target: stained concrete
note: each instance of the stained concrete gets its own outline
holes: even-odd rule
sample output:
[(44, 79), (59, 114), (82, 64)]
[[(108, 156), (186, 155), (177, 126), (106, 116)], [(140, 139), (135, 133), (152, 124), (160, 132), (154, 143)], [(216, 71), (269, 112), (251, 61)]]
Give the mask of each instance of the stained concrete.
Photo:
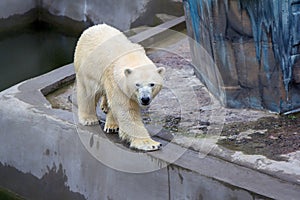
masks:
[(21, 15), (36, 7), (36, 0), (8, 0), (6, 1), (1, 1), (0, 4), (0, 18), (8, 18), (14, 15)]
[[(190, 189), (181, 195), (183, 200), (188, 196), (193, 196), (197, 190), (205, 199), (213, 194), (202, 193), (197, 189), (200, 187), (210, 191), (214, 185), (223, 188), (217, 195), (227, 197), (234, 196), (236, 188), (253, 197), (259, 196), (237, 186), (225, 187), (219, 177), (214, 181), (215, 177), (205, 178), (204, 185), (200, 184), (201, 177), (206, 176), (218, 169), (221, 160), (209, 156), (203, 160), (198, 159), (198, 153), (173, 144), (161, 151), (150, 153), (140, 153), (129, 150), (122, 144), (117, 142), (113, 145), (115, 149), (110, 150), (111, 141), (103, 132), (90, 128), (76, 126), (71, 112), (52, 109), (47, 101), (37, 88), (53, 83), (55, 77), (62, 79), (70, 75), (74, 66), (68, 66), (42, 77), (23, 83), (3, 92), (1, 96), (1, 133), (0, 158), (1, 164), (0, 168), (1, 174), (0, 185), (9, 189), (28, 199), (52, 199), (56, 197), (64, 197), (64, 199), (84, 199), (178, 199), (175, 191), (183, 186)], [(185, 185), (193, 182), (181, 182), (173, 178), (177, 176), (183, 176), (184, 180), (194, 179), (196, 185)], [(177, 156), (175, 152), (187, 152), (181, 159), (174, 162), (173, 158)], [(193, 171), (190, 166), (191, 164), (197, 171), (185, 174), (186, 169)], [(222, 177), (227, 175), (220, 171), (216, 174)], [(103, 158), (94, 157), (91, 150), (98, 156)], [(191, 159), (197, 163), (193, 163), (184, 159)], [(109, 159), (118, 163), (108, 163)], [(208, 162), (210, 170), (202, 170), (208, 167)], [(24, 185), (22, 180), (27, 180)], [(166, 167), (168, 163), (174, 163)], [(177, 167), (181, 175), (177, 173)], [(117, 149), (120, 151), (111, 151)]]
[[(183, 15), (183, 11), (182, 2), (177, 0), (134, 0), (112, 1), (108, 1), (80, 0), (76, 1), (62, 0), (57, 1), (49, 0), (4, 0), (0, 2), (0, 25), (3, 24), (6, 26), (13, 25), (23, 25), (37, 19), (52, 22), (54, 22), (59, 25), (70, 26), (70, 23), (78, 27), (78, 23), (84, 24), (88, 26), (92, 24), (105, 23), (115, 26), (122, 30), (127, 30), (133, 27), (144, 25), (153, 25), (158, 22), (155, 19), (155, 14), (160, 13), (165, 13), (170, 15), (181, 16)], [(30, 15), (25, 18), (18, 17), (25, 14)], [(3, 20), (8, 20), (9, 24), (4, 24)]]

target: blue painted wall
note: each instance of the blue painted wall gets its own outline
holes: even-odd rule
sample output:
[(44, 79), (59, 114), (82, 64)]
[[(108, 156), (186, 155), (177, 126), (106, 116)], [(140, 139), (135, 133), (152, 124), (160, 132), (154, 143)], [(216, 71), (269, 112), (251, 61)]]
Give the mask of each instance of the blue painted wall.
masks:
[[(224, 104), (230, 107), (240, 108), (245, 107), (259, 109), (268, 109), (277, 112), (286, 112), (300, 107), (300, 1), (292, 0), (183, 0), (187, 20), (188, 32), (191, 37), (199, 43), (199, 45), (205, 49), (215, 63), (215, 67), (211, 66), (203, 66), (200, 59), (202, 52), (191, 42), (191, 49), (195, 66), (198, 68), (198, 74), (212, 92), (218, 97), (221, 89), (227, 98), (221, 100)], [(210, 75), (219, 71), (222, 80), (217, 83), (214, 76)]]

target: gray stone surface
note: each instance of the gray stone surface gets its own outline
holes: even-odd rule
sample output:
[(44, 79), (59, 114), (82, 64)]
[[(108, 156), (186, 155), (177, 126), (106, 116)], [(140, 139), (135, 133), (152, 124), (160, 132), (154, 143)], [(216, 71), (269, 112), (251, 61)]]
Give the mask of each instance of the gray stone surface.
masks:
[[(195, 164), (182, 160), (177, 161), (166, 168), (166, 163), (171, 163), (175, 152), (187, 151), (196, 157), (198, 154), (175, 145), (158, 152), (150, 153), (140, 153), (131, 151), (117, 142), (113, 145), (123, 151), (110, 151), (110, 140), (104, 133), (75, 125), (71, 112), (51, 109), (41, 93), (35, 88), (51, 82), (54, 77), (64, 78), (68, 73), (63, 77), (56, 77), (63, 72), (68, 72), (70, 68), (61, 68), (59, 73), (54, 73), (23, 83), (1, 93), (0, 104), (1, 113), (0, 118), (1, 131), (0, 160), (0, 185), (13, 191), (29, 199), (49, 199), (65, 197), (64, 199), (126, 199), (130, 200), (141, 199), (177, 199), (178, 192), (175, 192), (176, 188), (188, 188), (187, 192), (180, 195), (191, 195), (197, 191), (199, 187), (210, 188), (214, 187), (223, 188), (218, 192), (218, 196), (225, 196), (229, 193), (235, 196), (231, 188), (224, 187), (220, 181), (214, 181), (210, 178), (204, 178), (203, 185), (201, 186), (202, 174), (208, 174), (207, 170), (197, 173), (186, 174), (180, 171), (178, 175), (188, 182), (182, 182), (176, 178), (178, 172), (174, 171), (173, 167), (183, 166), (188, 169), (192, 166), (199, 169)], [(139, 168), (144, 169), (151, 166), (157, 169), (146, 173), (140, 173)], [(208, 191), (200, 193), (204, 199), (209, 199), (213, 194)], [(119, 166), (132, 171), (128, 172), (113, 166)], [(105, 158), (118, 162), (108, 164)], [(254, 195), (240, 188), (248, 196)], [(209, 157), (205, 159), (214, 162), (214, 158)], [(132, 154), (138, 158), (128, 156)], [(97, 153), (92, 155), (91, 150)], [(213, 166), (218, 167), (216, 162)], [(88, 143), (86, 147), (85, 138)], [(103, 156), (100, 160), (98, 156)], [(36, 191), (37, 187), (41, 190)]]
[[(1, 128), (1, 136), (0, 159), (1, 161), (0, 172), (4, 172), (7, 167), (13, 167), (15, 170), (8, 174), (4, 174), (0, 173), (0, 177), (5, 177), (7, 178), (0, 178), (0, 185), (18, 193), (28, 199), (73, 199), (66, 194), (70, 193), (81, 194), (83, 199), (153, 199), (153, 197), (160, 199), (167, 199), (167, 181), (165, 169), (146, 174), (130, 174), (107, 167), (92, 156), (85, 148), (77, 134), (75, 126), (60, 114), (51, 114), (47, 110), (47, 108), (43, 109), (43, 104), (30, 104), (30, 102), (24, 102), (17, 98), (13, 100), (8, 96), (13, 95), (14, 91), (18, 93), (18, 85), (5, 93), (3, 98), (9, 98), (7, 102), (1, 98), (1, 126), (5, 124), (9, 125)], [(20, 181), (25, 174), (29, 174), (36, 177), (37, 181), (24, 180), (24, 184), (19, 185), (18, 180)], [(95, 142), (100, 138), (97, 132), (95, 136), (89, 134), (89, 138), (94, 136)], [(62, 184), (57, 184), (55, 180), (59, 178), (62, 179)], [(14, 105), (18, 105), (17, 109), (13, 109)], [(20, 172), (16, 177), (16, 170)], [(66, 187), (65, 191), (59, 187)], [(42, 191), (35, 191), (39, 187)], [(8, 109), (2, 108), (3, 104)], [(110, 159), (115, 159), (113, 155)], [(43, 184), (49, 185), (47, 188)], [(37, 97), (36, 100), (42, 100)], [(49, 173), (54, 170), (53, 174)], [(44, 180), (47, 175), (48, 179)], [(57, 118), (58, 115), (62, 116)]]
[(200, 178), (195, 172), (174, 167), (170, 169), (170, 179), (171, 187), (170, 189), (171, 199), (178, 200), (194, 199), (192, 200), (201, 199), (227, 200), (237, 199), (250, 200), (257, 199), (259, 195), (253, 195), (246, 191), (241, 189), (235, 188), (230, 189), (226, 184), (223, 185), (219, 182), (204, 176)]
[[(127, 154), (128, 149), (120, 144), (115, 144), (124, 151), (109, 151), (109, 140), (103, 133), (75, 125), (73, 119), (72, 112), (52, 109), (38, 88), (43, 88), (54, 83), (56, 78), (63, 79), (70, 76), (73, 70), (71, 65), (37, 78), (17, 85), (1, 93), (0, 102), (0, 111), (1, 139), (0, 152), (1, 172), (9, 171), (6, 168), (12, 168), (7, 175), (0, 173), (1, 178), (0, 185), (14, 191), (28, 199), (51, 199), (64, 196), (68, 199), (74, 195), (79, 199), (83, 198), (90, 199), (169, 199), (169, 168), (159, 168), (170, 161), (170, 152), (157, 152), (168, 158), (167, 160), (161, 159), (158, 163), (154, 152), (149, 154), (130, 152), (140, 159), (133, 161)], [(109, 166), (107, 162), (101, 163), (102, 158), (98, 159), (91, 154), (91, 150), (96, 151), (97, 155), (107, 156), (109, 160), (115, 160), (132, 172), (131, 173)], [(145, 169), (145, 163), (158, 169), (147, 173), (138, 173), (139, 165)], [(62, 190), (60, 184), (53, 183), (58, 177), (67, 189)], [(30, 182), (29, 178), (21, 178), (27, 174), (34, 177), (38, 180)], [(19, 184), (17, 180), (26, 180), (27, 184)], [(35, 191), (36, 188), (41, 188), (43, 192)], [(46, 190), (43, 182), (49, 185)], [(84, 142), (86, 138), (88, 147)], [(119, 165), (113, 162), (113, 166)], [(177, 184), (174, 180), (172, 184)]]

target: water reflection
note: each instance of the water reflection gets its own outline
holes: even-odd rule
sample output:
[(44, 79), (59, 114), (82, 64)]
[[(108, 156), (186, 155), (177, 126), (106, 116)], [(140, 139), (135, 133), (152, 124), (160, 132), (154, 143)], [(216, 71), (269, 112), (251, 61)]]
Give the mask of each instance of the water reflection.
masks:
[(0, 91), (22, 81), (48, 72), (58, 67), (72, 62), (73, 58), (73, 52), (78, 38), (74, 36), (69, 36), (55, 30), (47, 24), (39, 24), (41, 23), (10, 33), (1, 36), (0, 41), (0, 58), (1, 62), (0, 73)]

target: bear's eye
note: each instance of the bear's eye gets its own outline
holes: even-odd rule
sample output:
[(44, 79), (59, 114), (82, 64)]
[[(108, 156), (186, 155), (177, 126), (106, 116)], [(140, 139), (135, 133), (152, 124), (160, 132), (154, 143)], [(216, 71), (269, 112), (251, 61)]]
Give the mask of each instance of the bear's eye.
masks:
[(154, 87), (156, 85), (154, 83), (150, 83), (149, 85), (150, 87)]
[(134, 84), (137, 86), (135, 87), (140, 87), (140, 84), (138, 83)]

